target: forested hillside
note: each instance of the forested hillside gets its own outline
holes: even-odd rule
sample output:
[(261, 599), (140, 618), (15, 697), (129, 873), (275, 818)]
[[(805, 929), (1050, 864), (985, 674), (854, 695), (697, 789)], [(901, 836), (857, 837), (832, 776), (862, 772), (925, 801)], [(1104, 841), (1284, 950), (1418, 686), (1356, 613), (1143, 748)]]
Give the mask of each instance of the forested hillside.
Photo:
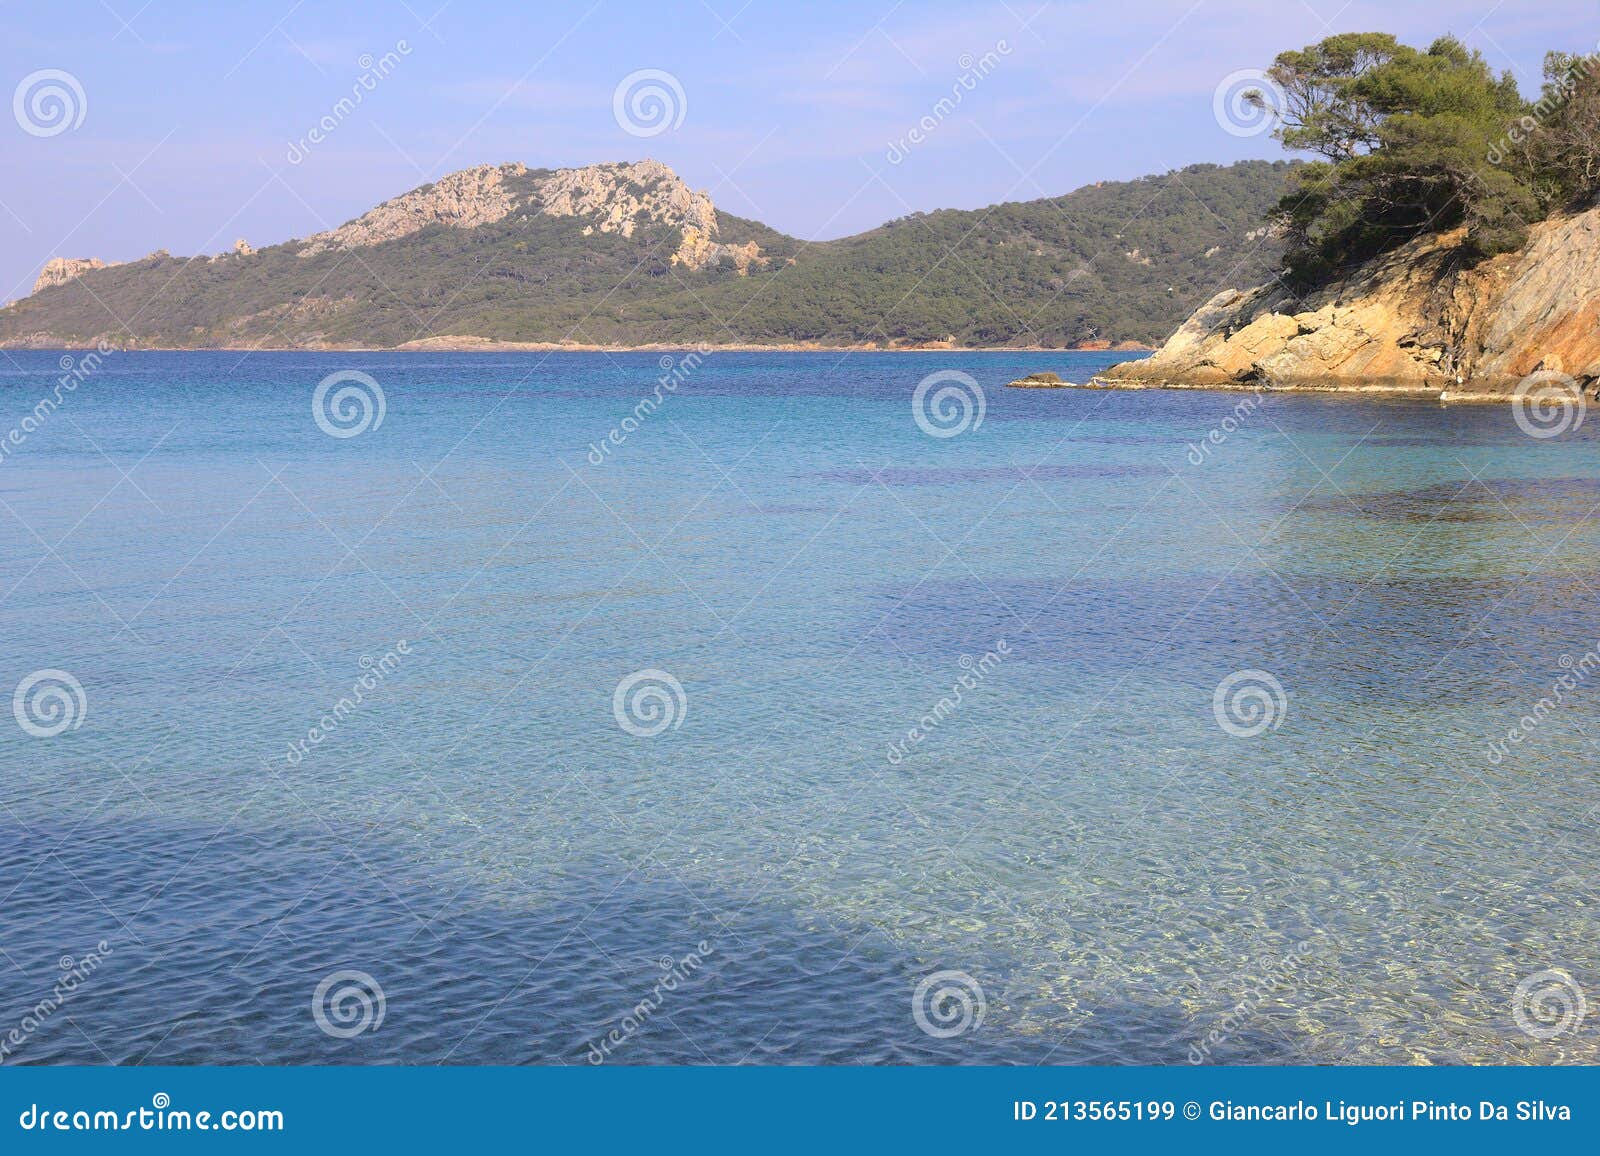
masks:
[(1278, 266), (1282, 246), (1263, 224), (1293, 168), (1288, 162), (1202, 165), (1140, 180), (1097, 184), (1063, 196), (980, 209), (912, 214), (860, 235), (812, 245), (715, 209), (662, 164), (644, 162), (552, 171), (512, 165), (466, 170), (397, 198), (335, 231), (252, 251), (186, 259), (159, 253), (138, 261), (58, 274), (65, 278), (0, 311), (0, 343), (60, 346), (98, 340), (147, 346), (389, 346), (440, 335), (603, 344), (744, 343), (1043, 345), (1158, 341), (1218, 287), (1259, 283)]

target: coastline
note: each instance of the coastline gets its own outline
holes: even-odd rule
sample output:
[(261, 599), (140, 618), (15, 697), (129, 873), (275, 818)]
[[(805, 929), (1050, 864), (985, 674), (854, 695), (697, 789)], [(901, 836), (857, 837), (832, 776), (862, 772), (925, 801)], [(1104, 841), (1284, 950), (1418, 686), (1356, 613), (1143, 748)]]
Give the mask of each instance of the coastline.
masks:
[[(202, 345), (137, 344), (122, 346), (106, 342), (116, 352), (194, 352), (417, 353), (440, 352), (469, 353), (545, 352), (668, 353), (710, 352), (827, 353), (916, 353), (931, 352), (1039, 354), (1085, 353), (1152, 353), (1155, 347), (1126, 345), (1113, 349), (1033, 346), (964, 346), (940, 342), (896, 345), (864, 344), (836, 345), (816, 343), (706, 343), (656, 342), (637, 344), (604, 344), (561, 342), (515, 342), (481, 338), (443, 337), (421, 339), (394, 346), (331, 343), (311, 345), (267, 345), (250, 343)], [(0, 341), (0, 350), (19, 351), (74, 352), (99, 348), (99, 339)]]
[(1537, 222), (1523, 247), (1476, 263), (1463, 256), (1467, 227), (1416, 238), (1300, 295), (1278, 281), (1247, 290), (1224, 289), (1195, 311), (1153, 356), (1112, 366), (1097, 375), (1100, 388), (1190, 388), (1337, 393), (1501, 404), (1523, 398), (1543, 406), (1594, 401), (1600, 376), (1600, 210), (1598, 206)]
[(1413, 382), (1388, 382), (1376, 379), (1355, 379), (1347, 381), (1296, 381), (1265, 384), (1228, 380), (1186, 381), (1168, 379), (1108, 378), (1098, 375), (1083, 383), (1063, 383), (1062, 388), (1108, 391), (1136, 391), (1149, 390), (1200, 391), (1260, 395), (1282, 393), (1334, 395), (1414, 401), (1434, 401), (1442, 403), (1505, 404), (1514, 400), (1514, 389), (1473, 388), (1470, 382), (1452, 387), (1436, 385), (1419, 385)]

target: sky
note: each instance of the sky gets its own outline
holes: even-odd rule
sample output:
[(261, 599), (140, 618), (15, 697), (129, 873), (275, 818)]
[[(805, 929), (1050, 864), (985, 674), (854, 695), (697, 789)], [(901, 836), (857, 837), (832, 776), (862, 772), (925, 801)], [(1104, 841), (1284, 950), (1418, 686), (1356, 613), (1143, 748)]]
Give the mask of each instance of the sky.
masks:
[(0, 0), (0, 90), (12, 94), (12, 115), (0, 120), (0, 302), (27, 294), (41, 265), (53, 255), (128, 260), (161, 248), (179, 256), (225, 250), (240, 237), (259, 247), (341, 224), (383, 200), (460, 168), (515, 160), (546, 168), (655, 157), (724, 209), (807, 239), (834, 239), (913, 212), (1055, 196), (1096, 180), (1129, 178), (1192, 164), (1284, 155), (1272, 138), (1216, 104), (1225, 80), (1334, 32), (1384, 30), (1420, 46), (1452, 32), (1535, 93), (1545, 50), (1593, 51), (1600, 34), (1595, 0), (1471, 0), (1373, 3), (1338, 0), (1079, 0), (952, 3), (578, 0), (574, 3), (403, 0), (192, 3), (157, 0)]

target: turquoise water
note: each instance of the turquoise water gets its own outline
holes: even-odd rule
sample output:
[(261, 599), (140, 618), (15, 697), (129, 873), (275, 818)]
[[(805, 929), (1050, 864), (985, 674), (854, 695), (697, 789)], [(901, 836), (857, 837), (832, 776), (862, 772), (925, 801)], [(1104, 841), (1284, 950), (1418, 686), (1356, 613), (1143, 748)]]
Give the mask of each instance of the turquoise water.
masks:
[[(1596, 1060), (1596, 1016), (1539, 1039), (1517, 1025), (1520, 981), (1561, 968), (1592, 999), (1600, 989), (1595, 930), (1600, 676), (1582, 658), (1599, 645), (1594, 424), (1548, 439), (1527, 437), (1508, 408), (1269, 396), (1235, 417), (1239, 396), (1212, 393), (1021, 391), (1002, 387), (1027, 371), (1055, 369), (1078, 380), (1113, 358), (1094, 354), (112, 354), (0, 458), (0, 693), (42, 670), (69, 674), (66, 727), (0, 725), (0, 1031), (22, 1023), (63, 974), (62, 957), (99, 962), (5, 1062), (1553, 1062)], [(312, 394), (327, 374), (360, 369), (384, 395), (383, 421), (350, 438), (330, 436), (313, 419)], [(933, 437), (914, 419), (917, 383), (936, 371), (968, 372), (985, 393), (980, 424)], [(317, 984), (339, 969), (365, 973), (382, 1003), (351, 1039), (321, 1030), (311, 1011)], [(0, 362), (0, 426), (16, 427), (61, 377), (60, 354), (12, 353)], [(1213, 707), (1220, 683), (1247, 678), (1229, 732)], [(1521, 741), (1492, 747), (1570, 676)], [(912, 1011), (922, 980), (966, 992)], [(655, 410), (623, 425), (666, 376)]]

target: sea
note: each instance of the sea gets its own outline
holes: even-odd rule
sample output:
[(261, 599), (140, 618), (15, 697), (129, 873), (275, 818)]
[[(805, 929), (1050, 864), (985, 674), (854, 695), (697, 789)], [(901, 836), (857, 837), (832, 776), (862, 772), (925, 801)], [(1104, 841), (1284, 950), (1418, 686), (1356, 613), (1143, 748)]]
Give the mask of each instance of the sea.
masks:
[(1080, 382), (1124, 354), (1013, 352), (321, 353), (12, 351), (0, 355), (0, 704), (0, 948), (0, 1064), (1550, 1064), (1600, 1061), (1600, 834), (1600, 417), (1370, 396), (1007, 388), (1039, 370)]

